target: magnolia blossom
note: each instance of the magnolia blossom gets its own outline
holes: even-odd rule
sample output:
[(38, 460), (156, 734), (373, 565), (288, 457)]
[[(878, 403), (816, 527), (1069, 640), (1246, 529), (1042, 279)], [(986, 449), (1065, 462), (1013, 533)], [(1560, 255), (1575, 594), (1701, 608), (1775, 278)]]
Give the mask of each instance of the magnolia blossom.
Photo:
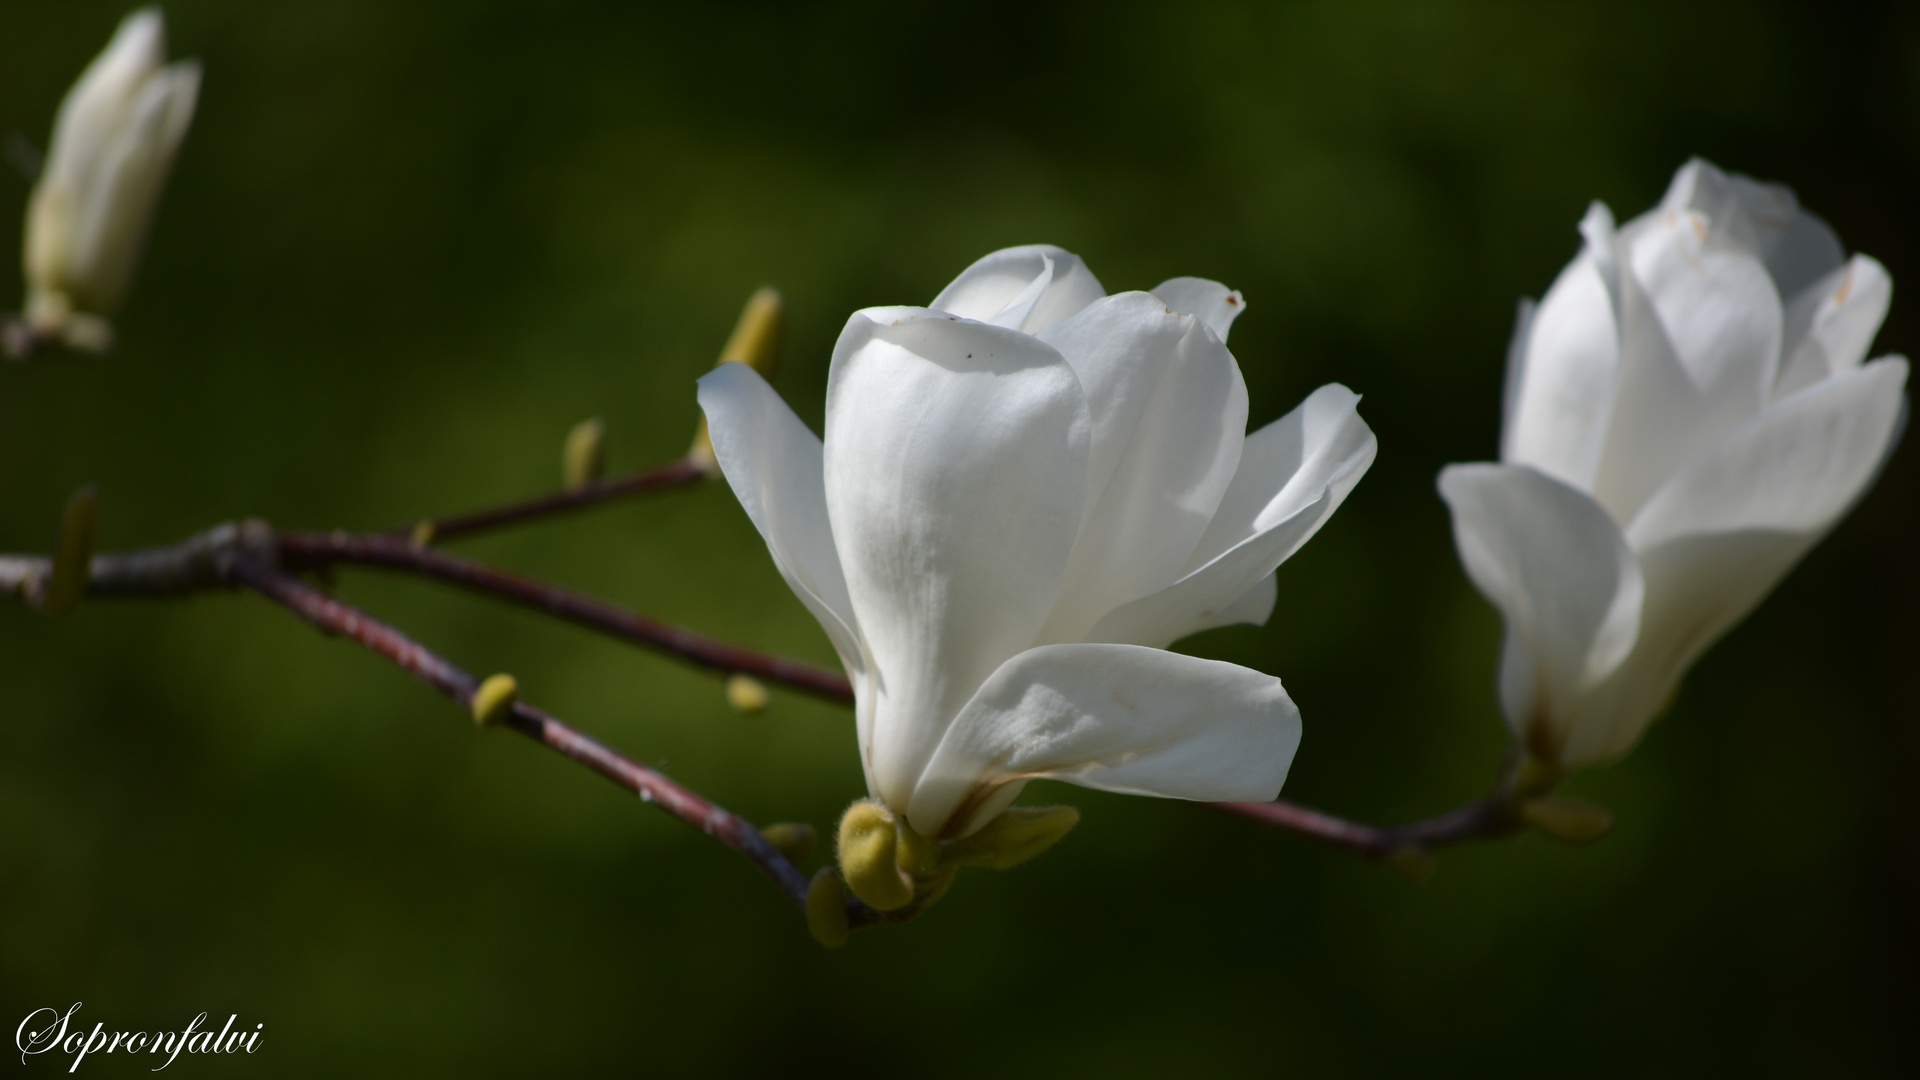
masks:
[(1274, 569), (1322, 526), (1372, 462), (1376, 444), (1345, 387), (1323, 386), (1291, 414), (1248, 436), (1246, 386), (1224, 340), (1243, 300), (1216, 282), (1181, 277), (1153, 290), (1109, 295), (1077, 256), (1049, 246), (1000, 251), (972, 265), (927, 307), (881, 307), (855, 312), (836, 344), (829, 373), (824, 445), (750, 367), (725, 363), (699, 383), (720, 465), (790, 586), (827, 631), (855, 687), (858, 740), (870, 791), (924, 836), (965, 836), (994, 818), (1036, 777), (1113, 791), (1201, 800), (1270, 800), (1278, 794), (1300, 737), (1299, 715), (1277, 679), (1243, 667), (1164, 651), (1172, 641), (1208, 627), (1267, 620), (1275, 604)]
[(27, 215), (24, 266), (28, 285), (27, 320), (36, 333), (96, 349), (107, 344), (108, 327), (102, 317), (115, 309), (127, 289), (143, 240), (178, 147), (192, 119), (201, 73), (194, 61), (165, 65), (165, 26), (158, 8), (148, 8), (127, 16), (104, 52), (88, 67), (60, 106), (45, 167), (33, 191)]
[(1536, 308), (1524, 301), (1510, 353), (1501, 464), (1450, 465), (1439, 479), (1466, 572), (1506, 619), (1499, 693), (1506, 718), (1534, 756), (1568, 769), (1613, 760), (1631, 748), (1700, 653), (1749, 611), (1839, 519), (1870, 484), (1904, 424), (1907, 362), (1897, 356), (1861, 363), (1889, 304), (1891, 283), (1883, 266), (1865, 255), (1846, 257), (1833, 232), (1782, 187), (1724, 173), (1698, 159), (1681, 168), (1659, 206), (1617, 229), (1606, 207), (1595, 203), (1580, 226), (1586, 244)]

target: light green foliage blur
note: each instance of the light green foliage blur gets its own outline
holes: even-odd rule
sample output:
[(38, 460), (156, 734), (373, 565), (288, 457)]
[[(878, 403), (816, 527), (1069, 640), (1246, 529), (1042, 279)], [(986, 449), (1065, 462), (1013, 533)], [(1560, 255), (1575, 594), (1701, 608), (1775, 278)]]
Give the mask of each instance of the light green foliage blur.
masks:
[[(46, 550), (71, 490), (97, 483), (102, 550), (161, 543), (243, 514), (291, 527), (377, 528), (556, 488), (568, 430), (601, 416), (612, 473), (682, 454), (697, 422), (692, 393), (755, 287), (778, 286), (792, 317), (778, 388), (817, 429), (831, 342), (856, 307), (925, 301), (972, 259), (1007, 244), (1049, 241), (1080, 254), (1113, 292), (1194, 273), (1243, 289), (1250, 309), (1232, 334), (1259, 425), (1329, 380), (1353, 387), (1382, 445), (1378, 463), (1330, 525), (1283, 569), (1272, 625), (1212, 632), (1182, 647), (1279, 674), (1306, 720), (1287, 796), (1375, 822), (1429, 814), (1485, 792), (1505, 739), (1492, 694), (1499, 622), (1459, 573), (1432, 477), (1444, 462), (1492, 457), (1513, 301), (1543, 292), (1569, 256), (1588, 199), (1636, 214), (1689, 154), (1785, 183), (1903, 283), (1919, 280), (1920, 22), (1897, 7), (1462, 5), (268, 5), (169, 2), (172, 54), (203, 60), (203, 94), (111, 356), (0, 367), (0, 551)], [(175, 1063), (211, 1075), (765, 1075), (794, 1060), (852, 1075), (1876, 1075), (1914, 1064), (1909, 1009), (1920, 891), (1914, 449), (1905, 445), (1854, 516), (1696, 670), (1673, 711), (1623, 765), (1576, 778), (1567, 792), (1615, 811), (1615, 832), (1588, 849), (1530, 837), (1445, 854), (1426, 884), (1195, 807), (1040, 784), (1026, 801), (1078, 806), (1081, 825), (1048, 853), (1008, 873), (966, 875), (935, 911), (828, 952), (750, 864), (587, 772), (464, 713), (377, 660), (247, 596), (85, 604), (63, 622), (0, 606), (0, 1025), (72, 1000), (110, 1027), (176, 1028), (201, 1011), (267, 1025), (254, 1058)], [(343, 569), (338, 591), (477, 672), (511, 671), (523, 696), (756, 821), (832, 823), (863, 788), (849, 712), (774, 688), (766, 713), (733, 712), (718, 679), (606, 639), (429, 585)], [(742, 643), (830, 664), (833, 654), (723, 484), (459, 544), (457, 548)], [(43, 146), (57, 101), (124, 12), (111, 4), (0, 7), (0, 126)], [(16, 252), (28, 182), (0, 171), (0, 253)], [(1901, 291), (1874, 354), (1915, 347)]]

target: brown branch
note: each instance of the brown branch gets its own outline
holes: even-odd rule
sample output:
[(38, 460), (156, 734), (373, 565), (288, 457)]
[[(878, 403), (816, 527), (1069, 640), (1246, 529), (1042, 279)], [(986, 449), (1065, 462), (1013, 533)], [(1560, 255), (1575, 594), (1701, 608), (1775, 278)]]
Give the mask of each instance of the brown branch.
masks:
[(496, 597), (626, 640), (654, 648), (699, 666), (726, 673), (743, 673), (839, 702), (852, 702), (852, 688), (843, 673), (717, 641), (594, 598), (392, 536), (360, 536), (338, 533), (281, 533), (277, 539), (281, 567), (291, 571), (317, 570), (344, 563), (409, 572)]
[[(805, 908), (809, 879), (765, 840), (754, 826), (651, 768), (643, 766), (525, 702), (516, 702), (506, 723), (515, 730), (602, 775), (677, 818), (711, 836), (748, 858), (798, 906)], [(230, 566), (231, 579), (280, 604), (325, 633), (346, 637), (388, 660), (463, 706), (469, 706), (479, 680), (390, 626), (331, 597), (284, 572), (243, 557)]]
[(434, 541), (446, 540), (581, 509), (622, 497), (658, 490), (688, 486), (709, 478), (713, 475), (690, 458), (683, 457), (657, 468), (612, 478), (596, 480), (575, 489), (538, 497), (498, 507), (440, 519), (426, 519), (417, 524), (394, 530), (387, 535), (408, 537), (424, 533)]
[(1511, 797), (1499, 793), (1434, 817), (1398, 826), (1380, 827), (1357, 823), (1282, 800), (1264, 803), (1228, 802), (1208, 804), (1214, 808), (1305, 836), (1372, 859), (1389, 859), (1409, 852), (1426, 853), (1439, 847), (1512, 835), (1523, 827)]

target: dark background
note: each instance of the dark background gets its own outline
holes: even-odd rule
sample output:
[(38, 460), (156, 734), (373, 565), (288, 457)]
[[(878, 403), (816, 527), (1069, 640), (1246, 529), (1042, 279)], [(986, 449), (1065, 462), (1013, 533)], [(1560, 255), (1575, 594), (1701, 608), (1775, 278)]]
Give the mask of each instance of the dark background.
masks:
[[(1211, 632), (1182, 647), (1282, 675), (1307, 724), (1288, 795), (1373, 822), (1430, 814), (1485, 791), (1505, 740), (1492, 693), (1499, 620), (1459, 572), (1433, 478), (1442, 463), (1494, 455), (1503, 357), (1515, 297), (1540, 294), (1578, 245), (1574, 225), (1594, 197), (1625, 218), (1651, 205), (1688, 154), (1788, 185), (1904, 285), (1920, 276), (1920, 21), (1891, 7), (1454, 5), (466, 6), (169, 4), (174, 53), (204, 60), (205, 89), (113, 356), (0, 368), (0, 550), (44, 550), (69, 490), (99, 484), (104, 548), (157, 544), (242, 514), (293, 527), (378, 527), (551, 488), (568, 427), (604, 416), (616, 470), (662, 462), (683, 450), (697, 419), (691, 392), (754, 286), (782, 287), (794, 318), (781, 390), (817, 428), (831, 340), (857, 306), (925, 302), (973, 258), (1004, 245), (1047, 240), (1080, 253), (1112, 291), (1197, 273), (1246, 293), (1233, 341), (1262, 424), (1329, 379), (1356, 388), (1382, 445), (1377, 465), (1330, 526), (1283, 570), (1272, 626)], [(1568, 788), (1617, 812), (1616, 832), (1586, 850), (1529, 838), (1449, 852), (1427, 883), (1191, 806), (1042, 785), (1028, 799), (1080, 806), (1084, 824), (1047, 857), (1011, 873), (970, 872), (928, 917), (823, 951), (785, 900), (737, 856), (569, 763), (505, 733), (476, 733), (460, 711), (379, 661), (248, 596), (88, 604), (63, 622), (0, 607), (0, 1025), (73, 1000), (110, 1029), (177, 1029), (199, 1011), (267, 1025), (258, 1055), (176, 1061), (192, 1075), (765, 1075), (794, 1066), (852, 1075), (1892, 1075), (1913, 1068), (1920, 901), (1914, 438), (1865, 501), (1755, 614), (1713, 650), (1633, 756)], [(861, 787), (848, 712), (778, 691), (764, 716), (730, 713), (714, 678), (623, 645), (427, 585), (349, 571), (339, 590), (476, 671), (512, 670), (531, 699), (753, 819), (831, 822)], [(750, 645), (829, 662), (832, 654), (723, 484), (468, 543), (459, 548)], [(124, 8), (14, 2), (0, 8), (0, 126), (43, 146), (56, 104)], [(0, 252), (16, 251), (27, 182), (0, 173)], [(1915, 309), (1901, 290), (1874, 353), (1915, 349)], [(119, 1055), (85, 1062), (95, 1076), (144, 1072)]]

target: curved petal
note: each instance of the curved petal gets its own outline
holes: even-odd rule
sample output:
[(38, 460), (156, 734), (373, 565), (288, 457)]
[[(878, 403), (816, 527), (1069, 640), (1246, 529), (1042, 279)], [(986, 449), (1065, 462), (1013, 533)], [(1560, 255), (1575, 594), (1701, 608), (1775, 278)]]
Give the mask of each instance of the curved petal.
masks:
[(1627, 242), (1630, 270), (1622, 279), (1622, 356), (1616, 403), (1601, 464), (1591, 490), (1618, 522), (1630, 521), (1642, 503), (1695, 451), (1757, 413), (1766, 405), (1778, 369), (1784, 326), (1779, 296), (1758, 258), (1710, 230), (1710, 221), (1696, 211), (1665, 212)]
[(1451, 465), (1441, 471), (1438, 487), (1451, 510), (1455, 540), (1464, 567), (1478, 589), (1503, 613), (1509, 637), (1502, 671), (1502, 705), (1510, 725), (1530, 746), (1555, 753), (1580, 694), (1607, 676), (1628, 656), (1640, 631), (1644, 583), (1633, 553), (1603, 507), (1583, 492), (1525, 466)]
[(907, 813), (913, 828), (929, 836), (962, 836), (989, 820), (1012, 799), (1005, 790), (1036, 778), (1056, 779), (1106, 791), (1196, 800), (1267, 801), (1277, 797), (1300, 740), (1300, 717), (1278, 679), (1248, 668), (1136, 646), (1069, 644), (1040, 647), (1014, 656), (984, 684), (948, 730), (915, 787)]
[(1242, 295), (1215, 281), (1193, 277), (1178, 277), (1164, 282), (1149, 291), (1176, 313), (1193, 315), (1210, 328), (1223, 344), (1227, 342), (1231, 324), (1246, 308)]
[(1630, 750), (1674, 693), (1682, 677), (1703, 652), (1750, 612), (1823, 534), (1743, 531), (1680, 537), (1640, 553), (1639, 562), (1646, 587), (1640, 635), (1628, 660), (1575, 704), (1566, 722), (1567, 736), (1560, 754), (1561, 764), (1570, 769), (1609, 763)]
[(1052, 245), (1028, 245), (1000, 250), (978, 260), (961, 273), (930, 304), (931, 309), (1032, 334), (1073, 315), (1105, 295), (1103, 287), (1078, 256)]
[(1734, 431), (1699, 454), (1648, 502), (1626, 532), (1634, 549), (1644, 551), (1685, 535), (1750, 530), (1805, 532), (1826, 530), (1857, 498), (1886, 455), (1904, 405), (1908, 363), (1902, 358), (1885, 358), (1796, 394)]
[(1529, 465), (1582, 489), (1590, 489), (1598, 471), (1612, 414), (1621, 361), (1617, 268), (1613, 258), (1614, 230), (1611, 214), (1603, 204), (1595, 202), (1581, 225), (1587, 246), (1562, 273), (1531, 316), (1501, 455), (1504, 462)]
[(43, 175), (49, 184), (72, 184), (94, 170), (97, 157), (114, 130), (118, 128), (144, 82), (165, 63), (165, 25), (159, 8), (144, 8), (125, 16), (105, 50), (93, 60), (63, 100), (55, 120), (54, 131)]
[(1359, 397), (1336, 383), (1319, 388), (1291, 413), (1247, 437), (1236, 473), (1180, 578), (1162, 590), (1126, 604), (1102, 617), (1085, 639), (1160, 647), (1199, 630), (1246, 620), (1228, 615), (1246, 613), (1238, 602), (1315, 534), (1359, 481), (1374, 459), (1377, 442), (1357, 411)]
[(195, 109), (200, 78), (199, 65), (190, 62), (170, 65), (150, 77), (142, 85), (120, 127), (103, 148), (75, 221), (69, 280), (76, 301), (94, 311), (108, 312), (116, 308), (131, 278), (139, 248)]
[(1521, 387), (1525, 377), (1527, 348), (1533, 322), (1538, 306), (1532, 298), (1523, 297), (1517, 302), (1514, 328), (1509, 339), (1503, 384), (1500, 442), (1502, 460), (1508, 459)]
[(747, 364), (727, 362), (699, 380), (699, 404), (706, 413), (716, 457), (736, 497), (765, 540), (783, 578), (821, 624), (857, 685), (863, 666), (853, 610), (828, 518), (824, 486), (822, 444), (762, 377)]
[(1056, 608), (1038, 640), (1045, 642), (1078, 642), (1097, 619), (1121, 604), (1161, 588), (1176, 577), (1210, 522), (1239, 462), (1248, 404), (1245, 386), (1233, 356), (1196, 317), (1171, 313), (1164, 302), (1151, 294), (1136, 292), (1107, 297), (1038, 336), (1065, 356), (1084, 388), (1092, 422), (1083, 517)]
[(903, 808), (926, 759), (961, 706), (1001, 663), (1030, 644), (1052, 607), (1081, 516), (1089, 433), (1087, 407), (1076, 376), (1059, 353), (1029, 335), (920, 309), (871, 309), (852, 316), (835, 349), (828, 382), (824, 475), (828, 515), (869, 666), (866, 676), (874, 703), (871, 743), (864, 747), (880, 798)]
[(1859, 255), (1795, 297), (1787, 306), (1785, 360), (1772, 394), (1776, 402), (1818, 382), (1860, 367), (1889, 307), (1892, 289), (1891, 280), (1884, 267), (1870, 257)]

